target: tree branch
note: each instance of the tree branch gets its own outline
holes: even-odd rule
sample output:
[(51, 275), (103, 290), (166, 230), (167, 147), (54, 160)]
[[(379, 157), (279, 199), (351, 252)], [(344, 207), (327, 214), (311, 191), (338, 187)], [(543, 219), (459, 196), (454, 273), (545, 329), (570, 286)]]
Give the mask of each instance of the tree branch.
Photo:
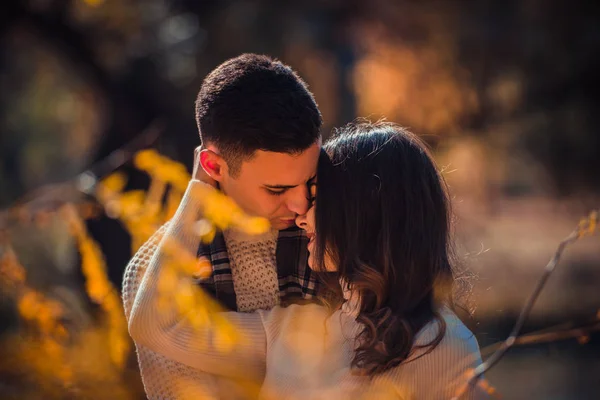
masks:
[(591, 212), (587, 218), (582, 219), (577, 228), (560, 243), (555, 253), (546, 266), (543, 273), (528, 300), (522, 310), (516, 323), (507, 339), (499, 345), (496, 351), (484, 362), (476, 368), (467, 383), (459, 393), (452, 400), (460, 399), (464, 394), (473, 389), (484, 374), (497, 364), (510, 348), (514, 346), (517, 341), (518, 336), (536, 301), (550, 276), (555, 269), (566, 247), (586, 235), (592, 235), (595, 231), (599, 221), (599, 211), (596, 210)]

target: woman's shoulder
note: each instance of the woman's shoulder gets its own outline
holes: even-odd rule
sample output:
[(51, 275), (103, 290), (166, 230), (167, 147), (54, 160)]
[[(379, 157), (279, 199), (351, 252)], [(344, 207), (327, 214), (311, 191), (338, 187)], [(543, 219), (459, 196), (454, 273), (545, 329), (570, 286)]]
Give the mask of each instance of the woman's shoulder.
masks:
[(456, 314), (449, 310), (442, 312), (442, 316), (446, 324), (446, 332), (442, 341), (446, 340), (447, 345), (455, 341), (454, 346), (458, 344), (466, 351), (470, 353), (476, 353), (477, 357), (480, 358), (479, 347), (476, 336), (474, 334), (462, 321)]
[[(445, 325), (445, 330), (443, 338), (440, 345), (444, 342), (448, 343), (456, 341), (473, 344), (477, 345), (477, 340), (475, 336), (472, 332), (453, 311), (447, 308), (444, 308), (440, 310), (439, 314)], [(416, 336), (416, 345), (426, 345), (435, 339), (442, 329), (442, 325), (439, 320), (435, 319), (424, 326)]]
[(481, 358), (476, 338), (472, 332), (468, 329), (456, 314), (449, 310), (445, 309), (439, 313), (446, 327), (442, 340), (434, 347), (428, 346), (436, 339), (442, 327), (440, 321), (434, 320), (428, 324), (417, 334), (413, 351), (409, 358), (396, 367), (383, 374), (380, 379), (385, 382), (392, 382), (398, 393), (404, 393), (406, 398), (450, 398), (466, 380), (467, 373), (481, 363)]
[[(445, 330), (441, 340), (433, 349), (429, 346), (437, 337), (441, 331), (442, 325), (439, 320), (435, 320), (426, 325), (417, 335), (415, 339), (416, 348), (412, 355), (409, 359), (418, 364), (422, 363), (438, 365), (444, 364), (454, 364), (453, 369), (459, 366), (463, 369), (473, 368), (481, 363), (481, 357), (478, 343), (476, 337), (472, 332), (461, 320), (455, 313), (448, 309), (444, 309), (440, 311), (440, 315), (445, 325)], [(449, 365), (441, 368), (451, 367)]]

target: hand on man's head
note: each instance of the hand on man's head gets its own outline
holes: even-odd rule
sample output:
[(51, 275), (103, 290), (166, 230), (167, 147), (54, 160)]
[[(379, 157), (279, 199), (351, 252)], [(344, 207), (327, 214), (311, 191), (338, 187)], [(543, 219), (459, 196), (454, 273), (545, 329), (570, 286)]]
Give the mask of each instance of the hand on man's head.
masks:
[(197, 146), (194, 151), (194, 162), (192, 175), (192, 179), (198, 180), (217, 188), (217, 182), (206, 173), (200, 162), (200, 154), (203, 149), (202, 146)]

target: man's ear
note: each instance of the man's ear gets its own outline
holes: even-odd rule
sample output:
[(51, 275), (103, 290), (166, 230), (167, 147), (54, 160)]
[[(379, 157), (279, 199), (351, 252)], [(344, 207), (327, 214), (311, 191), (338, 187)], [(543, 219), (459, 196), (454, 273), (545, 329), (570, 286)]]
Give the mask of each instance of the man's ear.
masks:
[(227, 163), (225, 161), (221, 156), (212, 150), (208, 149), (201, 149), (199, 156), (200, 164), (205, 173), (217, 182), (221, 182), (223, 180), (223, 176), (227, 173), (228, 169)]

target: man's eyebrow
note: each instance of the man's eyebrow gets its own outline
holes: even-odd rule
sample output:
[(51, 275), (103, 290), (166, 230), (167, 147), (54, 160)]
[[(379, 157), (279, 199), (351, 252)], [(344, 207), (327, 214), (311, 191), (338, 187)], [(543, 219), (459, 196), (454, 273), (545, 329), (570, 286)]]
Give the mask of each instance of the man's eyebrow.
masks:
[[(269, 189), (291, 189), (296, 187), (300, 185), (270, 185), (266, 184), (263, 186)], [(309, 178), (306, 183), (309, 184), (311, 184), (316, 178), (316, 174)]]
[(271, 189), (289, 189), (297, 187), (299, 185), (264, 185), (264, 187)]

